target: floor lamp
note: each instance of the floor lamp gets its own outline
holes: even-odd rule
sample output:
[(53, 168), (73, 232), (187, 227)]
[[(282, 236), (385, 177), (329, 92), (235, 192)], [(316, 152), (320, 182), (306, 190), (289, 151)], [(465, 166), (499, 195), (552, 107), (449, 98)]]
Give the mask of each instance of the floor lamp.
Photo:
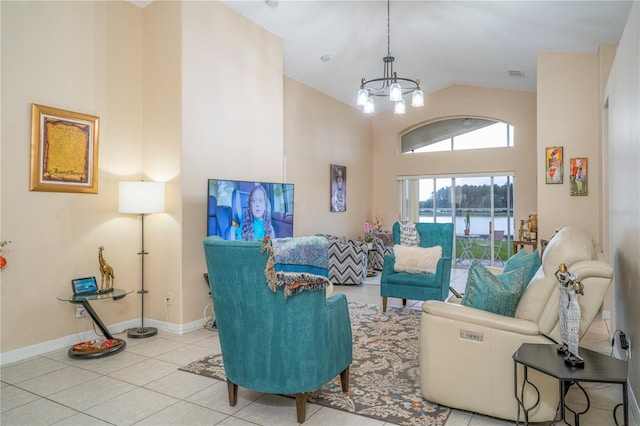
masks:
[(152, 182), (140, 181), (136, 182), (119, 182), (119, 213), (137, 214), (141, 216), (141, 249), (139, 253), (141, 260), (141, 288), (138, 292), (141, 296), (141, 323), (140, 327), (128, 329), (127, 336), (131, 338), (144, 338), (156, 335), (158, 331), (156, 327), (145, 327), (144, 322), (144, 295), (149, 292), (144, 287), (145, 283), (144, 274), (145, 264), (144, 259), (146, 254), (144, 246), (144, 223), (145, 215), (156, 213), (161, 213), (165, 211), (165, 184), (160, 182)]

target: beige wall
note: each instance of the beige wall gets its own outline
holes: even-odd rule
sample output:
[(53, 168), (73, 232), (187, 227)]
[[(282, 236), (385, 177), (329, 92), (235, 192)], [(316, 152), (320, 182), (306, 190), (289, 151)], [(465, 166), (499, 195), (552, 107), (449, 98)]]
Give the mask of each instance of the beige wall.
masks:
[[(1, 95), (2, 111), (1, 148), (2, 152), (1, 183), (2, 212), (1, 239), (13, 241), (4, 254), (9, 264), (1, 273), (1, 352), (5, 352), (68, 335), (91, 328), (88, 320), (74, 319), (75, 308), (69, 303), (57, 301), (55, 296), (70, 291), (71, 278), (99, 274), (97, 256), (99, 244), (105, 246), (104, 256), (116, 272), (116, 285), (136, 288), (139, 281), (138, 269), (139, 229), (134, 218), (119, 214), (117, 202), (118, 180), (135, 172), (142, 155), (141, 144), (143, 111), (142, 104), (142, 10), (126, 2), (2, 2), (2, 72)], [(100, 116), (99, 175), (99, 194), (29, 192), (30, 103), (39, 104)], [(134, 319), (137, 311), (136, 296), (117, 301), (96, 302), (95, 308), (107, 324)]]
[[(604, 253), (608, 254), (610, 249), (609, 240), (609, 224), (606, 218), (606, 214), (609, 204), (609, 172), (608, 137), (608, 118), (606, 114), (602, 113), (602, 108), (604, 107), (606, 95), (606, 89), (609, 76), (616, 53), (617, 45), (601, 45), (598, 52), (599, 62), (599, 90), (601, 114), (600, 121), (601, 125), (600, 132), (600, 143), (598, 157), (598, 163), (601, 168), (600, 179), (598, 183), (598, 188), (600, 195), (600, 200), (599, 211), (604, 213), (600, 218), (599, 230), (601, 237), (601, 245)], [(610, 299), (608, 294), (605, 304), (605, 309), (609, 312), (611, 307), (609, 303)]]
[[(166, 2), (153, 2), (143, 10), (143, 87), (144, 91), (143, 106), (143, 133), (141, 141), (142, 157), (136, 164), (138, 177), (154, 181), (166, 182), (166, 213), (150, 215), (145, 220), (145, 249), (150, 255), (146, 256), (145, 273), (145, 287), (150, 291), (145, 297), (145, 317), (157, 321), (153, 325), (167, 328), (166, 322), (173, 324), (182, 324), (182, 290), (181, 279), (182, 263), (179, 255), (182, 238), (182, 221), (181, 159), (183, 119), (182, 110), (182, 2)], [(172, 292), (173, 303), (165, 308), (165, 298)]]
[(218, 2), (185, 2), (183, 6), (182, 27), (182, 113), (183, 117), (181, 182), (183, 219), (182, 230), (182, 246), (174, 253), (182, 263), (182, 293), (184, 312), (180, 322), (188, 322), (201, 318), (204, 307), (211, 302), (202, 274), (206, 269), (201, 241), (206, 235), (207, 178), (214, 178), (280, 182), (283, 178), (283, 86), (282, 41)]
[[(530, 213), (536, 211), (536, 173), (534, 160), (536, 145), (536, 94), (532, 93), (464, 86), (453, 86), (425, 96), (425, 107), (419, 108), (408, 107), (406, 115), (396, 116), (392, 112), (381, 114), (374, 119), (373, 128), (374, 141), (373, 150), (374, 171), (372, 181), (374, 187), (372, 212), (381, 212), (383, 219), (383, 228), (389, 229), (398, 218), (397, 176), (456, 174), (479, 172), (515, 172), (515, 219), (524, 218)], [(400, 136), (409, 130), (425, 123), (451, 117), (468, 117), (492, 118), (515, 125), (515, 147), (509, 148), (412, 154), (400, 154)]]
[[(590, 230), (597, 242), (601, 241), (599, 221), (601, 217), (600, 190), (598, 183), (601, 178), (601, 167), (599, 163), (600, 145), (600, 62), (597, 54), (573, 54), (550, 52), (538, 53), (538, 146), (536, 152), (538, 174), (537, 189), (538, 187), (539, 233), (541, 238), (549, 239), (557, 228), (570, 224)], [(588, 157), (588, 196), (570, 196), (569, 160), (576, 157)], [(545, 184), (545, 147), (563, 146), (564, 167), (563, 184)]]
[[(372, 145), (371, 119), (356, 109), (320, 93), (289, 78), (285, 78), (285, 97), (284, 101), (285, 121), (285, 154), (287, 166), (287, 181), (295, 184), (295, 211), (294, 234), (298, 236), (328, 233), (356, 238), (362, 236), (364, 221), (373, 219), (371, 207), (372, 187)], [(330, 164), (345, 165), (347, 172), (347, 212), (330, 212)]]
[(608, 187), (610, 204), (605, 216), (610, 230), (610, 260), (614, 268), (614, 302), (612, 330), (622, 329), (631, 341), (632, 358), (629, 363), (629, 380), (635, 399), (636, 422), (640, 419), (637, 400), (640, 395), (640, 363), (637, 362), (640, 339), (640, 266), (640, 190), (638, 184), (640, 178), (640, 91), (640, 3), (635, 2), (633, 6), (618, 49), (607, 88), (608, 109), (604, 111), (608, 119), (608, 131), (609, 183)]

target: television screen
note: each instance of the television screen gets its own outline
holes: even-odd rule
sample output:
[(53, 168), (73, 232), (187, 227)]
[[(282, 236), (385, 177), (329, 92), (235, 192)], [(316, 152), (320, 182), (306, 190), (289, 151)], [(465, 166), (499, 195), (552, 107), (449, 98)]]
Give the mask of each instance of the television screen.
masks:
[(228, 240), (245, 240), (250, 241), (261, 240), (268, 234), (273, 238), (293, 237), (294, 184), (208, 179), (208, 195), (207, 236), (216, 235)]

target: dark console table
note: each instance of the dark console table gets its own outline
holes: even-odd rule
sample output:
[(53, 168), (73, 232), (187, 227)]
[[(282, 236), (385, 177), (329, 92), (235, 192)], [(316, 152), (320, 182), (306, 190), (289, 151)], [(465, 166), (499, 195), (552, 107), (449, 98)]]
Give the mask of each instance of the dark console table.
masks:
[(122, 351), (126, 345), (126, 341), (120, 339), (114, 338), (90, 304), (90, 301), (109, 299), (118, 300), (123, 298), (133, 290), (113, 289), (113, 291), (98, 294), (78, 296), (71, 293), (64, 294), (57, 297), (58, 300), (64, 301), (75, 304), (81, 304), (85, 309), (94, 322), (103, 333), (105, 340), (94, 340), (77, 344), (71, 347), (68, 352), (69, 357), (74, 358), (96, 358), (111, 355)]
[[(566, 409), (574, 414), (574, 426), (579, 426), (579, 416), (589, 410), (590, 406), (589, 398), (584, 388), (580, 386), (579, 382), (617, 383), (622, 385), (624, 424), (628, 426), (627, 362), (583, 348), (579, 348), (579, 354), (585, 361), (584, 368), (576, 368), (565, 365), (563, 355), (557, 354), (557, 344), (524, 344), (513, 354), (514, 366), (514, 390), (518, 405), (518, 416), (515, 423), (519, 425), (520, 410), (523, 410), (525, 419), (523, 424), (528, 425), (528, 413), (538, 405), (539, 401), (529, 408), (525, 407), (523, 398), (525, 385), (529, 384), (537, 390), (534, 384), (528, 381), (528, 367), (555, 378), (559, 380), (559, 388), (560, 404), (559, 408), (560, 418), (554, 422), (561, 421), (567, 424), (566, 417)], [(565, 398), (567, 392), (574, 383), (586, 394), (587, 406), (583, 412), (578, 413), (566, 407)], [(524, 379), (520, 392), (518, 388), (518, 363), (524, 367)]]

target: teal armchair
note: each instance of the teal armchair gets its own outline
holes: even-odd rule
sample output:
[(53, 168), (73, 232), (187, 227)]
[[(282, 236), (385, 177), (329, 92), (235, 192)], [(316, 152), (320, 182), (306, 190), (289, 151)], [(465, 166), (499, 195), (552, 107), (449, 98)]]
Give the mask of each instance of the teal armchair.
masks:
[[(386, 312), (387, 302), (387, 297), (402, 298), (405, 306), (407, 299), (416, 300), (444, 300), (448, 296), (453, 252), (453, 241), (454, 227), (452, 223), (416, 223), (416, 228), (419, 238), (419, 247), (427, 247), (442, 246), (442, 258), (438, 260), (436, 273), (418, 273), (396, 272), (394, 268), (395, 260), (395, 254), (385, 254), (381, 280), (381, 292), (383, 308), (383, 312)], [(400, 227), (397, 221), (393, 226), (393, 236), (394, 244), (400, 244)]]
[(236, 405), (238, 385), (259, 392), (292, 395), (296, 395), (297, 421), (303, 423), (306, 416), (306, 400), (303, 393), (320, 388), (339, 374), (343, 391), (348, 391), (349, 367), (352, 361), (352, 336), (347, 301), (342, 293), (327, 298), (325, 289), (306, 291), (284, 297), (283, 287), (277, 287), (275, 294), (268, 288), (265, 272), (268, 256), (261, 251), (262, 242), (227, 241), (213, 235), (204, 240), (204, 248), (210, 285), (227, 381), (230, 406)]

